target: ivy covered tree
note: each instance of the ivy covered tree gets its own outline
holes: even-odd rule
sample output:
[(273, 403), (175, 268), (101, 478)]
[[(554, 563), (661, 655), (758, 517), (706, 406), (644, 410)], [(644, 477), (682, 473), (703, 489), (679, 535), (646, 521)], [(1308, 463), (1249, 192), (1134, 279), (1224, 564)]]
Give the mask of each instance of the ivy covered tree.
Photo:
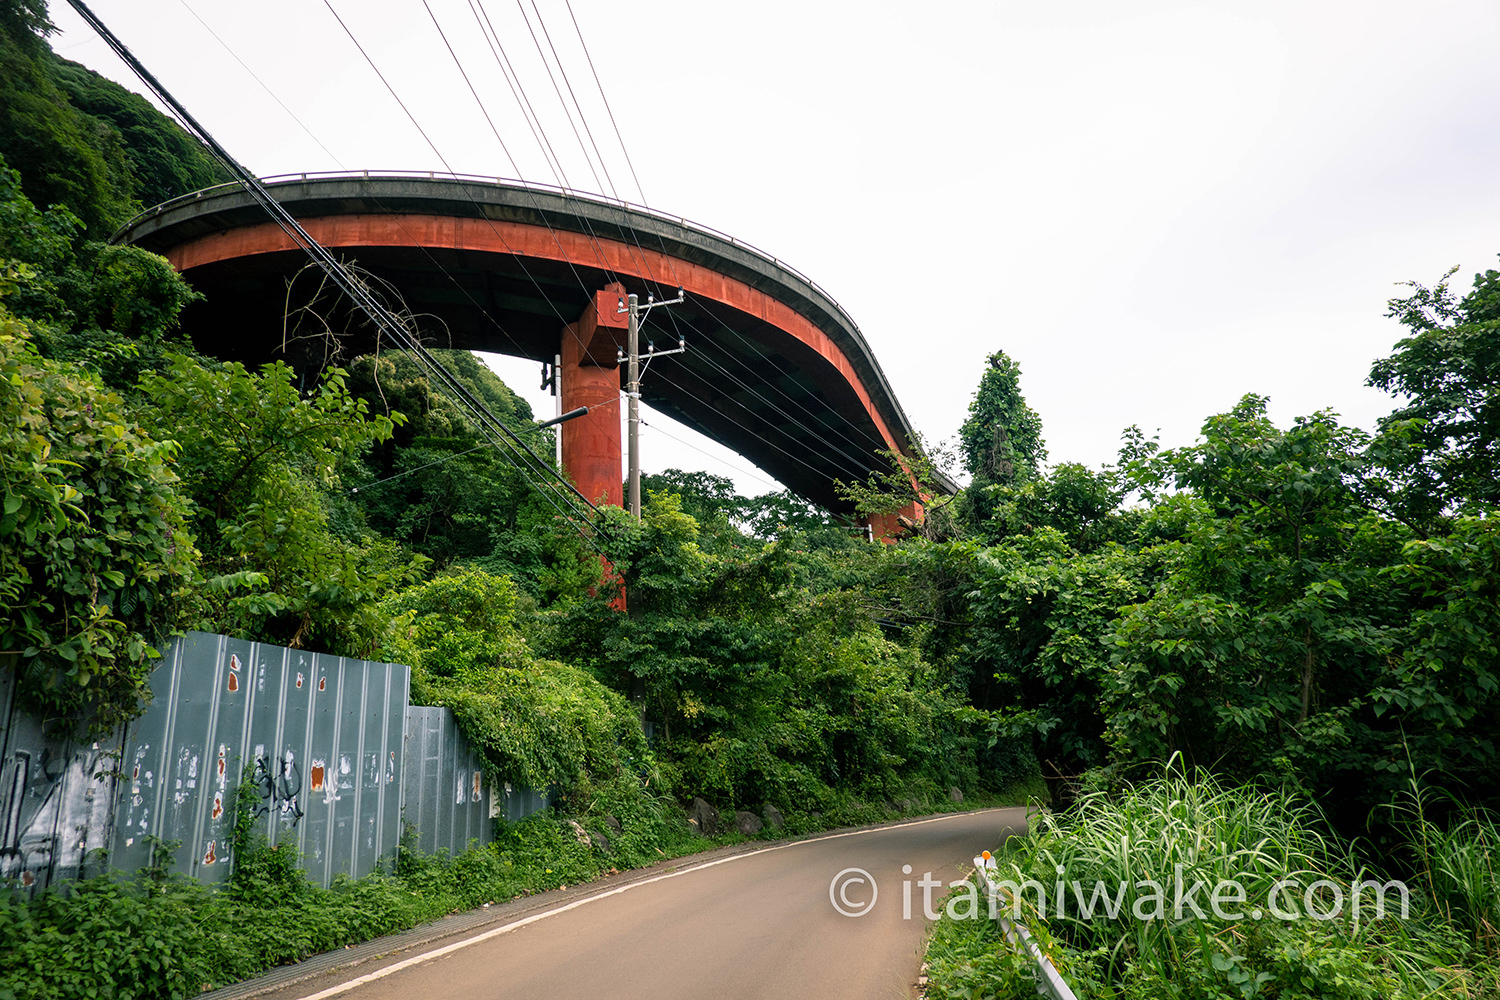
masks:
[(971, 481), (965, 495), (968, 518), (975, 527), (981, 527), (995, 511), (993, 488), (1016, 486), (1039, 476), (1047, 456), (1042, 436), (1042, 419), (1028, 406), (1020, 389), (1020, 367), (1001, 350), (991, 356), (969, 408), (969, 413), (960, 430), (960, 454)]
[[(863, 517), (896, 516), (904, 529), (931, 539), (949, 534), (952, 526), (947, 509), (950, 498), (947, 485), (954, 456), (946, 441), (933, 445), (917, 435), (909, 452), (903, 453), (895, 449), (881, 449), (878, 453), (884, 461), (884, 468), (870, 473), (865, 480), (839, 481), (835, 484), (836, 493), (851, 506), (855, 514)], [(922, 525), (907, 524), (904, 512), (918, 505), (925, 509)]]

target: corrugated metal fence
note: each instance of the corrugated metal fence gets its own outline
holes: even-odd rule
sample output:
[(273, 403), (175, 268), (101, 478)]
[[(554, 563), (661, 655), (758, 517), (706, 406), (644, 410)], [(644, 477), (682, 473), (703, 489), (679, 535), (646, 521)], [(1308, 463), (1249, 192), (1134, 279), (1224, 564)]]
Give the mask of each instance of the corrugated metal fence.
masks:
[(15, 655), (0, 654), (0, 781), (0, 878), (29, 891), (57, 882), (92, 875), (103, 869), (114, 799), (114, 772), (121, 750), (119, 737), (94, 741), (76, 739), (66, 720), (40, 720), (14, 705)]
[(479, 758), (460, 731), (451, 711), (447, 708), (411, 706), (406, 715), (406, 776), (403, 801), (404, 822), (417, 830), (415, 848), (430, 854), (442, 850), (457, 854), (475, 840), (485, 844), (493, 840), (493, 821), (497, 816), (513, 822), (546, 808), (549, 803), (548, 796), (505, 783), (500, 789), (491, 788), (484, 779)]
[(156, 696), (144, 716), (128, 727), (113, 866), (130, 870), (150, 861), (149, 836), (182, 843), (177, 869), (208, 883), (226, 878), (234, 816), (230, 797), (244, 776), (250, 778), (260, 799), (255, 808), (257, 829), (273, 844), (294, 843), (312, 881), (327, 886), (335, 873), (366, 874), (393, 849), (400, 835), (400, 739), (410, 682), (409, 667), (304, 652), (203, 633), (190, 633), (171, 645), (151, 681)]
[(0, 776), (0, 875), (22, 886), (41, 886), (100, 870), (107, 846), (109, 867), (128, 870), (151, 864), (155, 844), (180, 842), (171, 869), (214, 883), (229, 877), (234, 791), (248, 777), (256, 793), (255, 822), (271, 843), (294, 843), (311, 880), (326, 887), (337, 874), (361, 877), (392, 856), (406, 825), (415, 829), (420, 850), (460, 852), (472, 841), (491, 842), (493, 816), (519, 819), (546, 806), (547, 798), (524, 790), (493, 790), (447, 709), (408, 706), (410, 671), (406, 666), (334, 657), (194, 632), (171, 643), (151, 680), (155, 698), (145, 714), (114, 740), (79, 744), (12, 707), (13, 667), (0, 661), (3, 772)]

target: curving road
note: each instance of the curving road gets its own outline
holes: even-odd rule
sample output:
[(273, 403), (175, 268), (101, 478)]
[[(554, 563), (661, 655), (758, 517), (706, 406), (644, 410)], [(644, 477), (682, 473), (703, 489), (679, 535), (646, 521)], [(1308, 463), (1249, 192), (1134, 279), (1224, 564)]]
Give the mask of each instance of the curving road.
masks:
[[(1007, 834), (1024, 832), (1024, 809), (1008, 808), (952, 815), (780, 844), (749, 852), (701, 856), (562, 893), (548, 893), (499, 909), (489, 923), (457, 937), (304, 982), (272, 994), (279, 1000), (403, 1000), (430, 996), (453, 1000), (597, 997), (695, 1000), (802, 997), (835, 998), (903, 998), (913, 996), (926, 928), (924, 892), (936, 908), (949, 882), (964, 876), (979, 850), (994, 848)], [(840, 915), (833, 901), (848, 910), (868, 910), (861, 916)], [(844, 884), (830, 895), (830, 884), (842, 871)]]

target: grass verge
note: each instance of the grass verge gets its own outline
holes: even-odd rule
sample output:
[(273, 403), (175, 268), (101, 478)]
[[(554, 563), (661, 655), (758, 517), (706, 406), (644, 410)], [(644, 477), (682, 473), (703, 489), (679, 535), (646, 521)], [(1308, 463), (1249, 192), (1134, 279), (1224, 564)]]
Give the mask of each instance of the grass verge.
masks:
[[(1013, 838), (997, 856), (998, 913), (1023, 919), (1080, 996), (1141, 1000), (1166, 997), (1282, 1000), (1500, 997), (1500, 958), (1495, 949), (1495, 824), (1479, 815), (1442, 832), (1420, 816), (1413, 832), (1420, 872), (1405, 885), (1410, 899), (1404, 920), (1400, 915), (1399, 893), (1389, 887), (1385, 916), (1375, 909), (1376, 887), (1391, 885), (1389, 878), (1362, 866), (1345, 845), (1330, 837), (1314, 804), (1288, 792), (1222, 786), (1209, 776), (1169, 773), (1114, 794), (1101, 791), (1086, 795), (1064, 816), (1038, 814), (1029, 838)], [(988, 911), (971, 915), (959, 889), (932, 933), (927, 954), (929, 999), (1036, 996), (1030, 964), (1013, 953)], [(1352, 905), (1362, 885), (1362, 909)]]

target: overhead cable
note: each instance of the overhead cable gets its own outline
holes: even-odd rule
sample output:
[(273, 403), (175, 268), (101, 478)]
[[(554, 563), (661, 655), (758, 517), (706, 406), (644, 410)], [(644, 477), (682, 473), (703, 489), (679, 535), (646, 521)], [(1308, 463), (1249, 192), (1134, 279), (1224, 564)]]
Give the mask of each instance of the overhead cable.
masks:
[[(413, 356), (426, 375), (456, 399), (476, 419), (479, 429), (489, 437), (496, 428), (532, 457), (538, 467), (552, 474), (593, 511), (593, 503), (539, 458), (521, 438), (505, 425), (424, 347), (415, 333), (319, 242), (309, 235), (295, 218), (185, 108), (81, 0), (67, 1), (163, 103), (169, 106), (194, 136), (199, 139), (277, 224), (279, 228), (326, 272), (331, 280), (380, 330)], [(560, 497), (580, 518), (588, 519), (566, 494)], [(539, 490), (551, 502), (551, 491)]]

